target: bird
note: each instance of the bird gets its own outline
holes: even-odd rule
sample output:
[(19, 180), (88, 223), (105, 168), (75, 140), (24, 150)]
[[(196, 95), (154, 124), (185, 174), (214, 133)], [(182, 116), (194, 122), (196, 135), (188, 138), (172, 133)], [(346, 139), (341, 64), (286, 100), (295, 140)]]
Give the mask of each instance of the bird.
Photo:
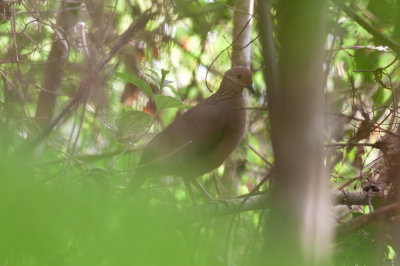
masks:
[(219, 87), (216, 92), (176, 118), (176, 119), (157, 135), (153, 139), (143, 150), (142, 156), (126, 189), (128, 193), (135, 193), (148, 178), (155, 177), (171, 176), (182, 177), (193, 201), (195, 204), (191, 183), (206, 193), (208, 197), (212, 198), (196, 179), (198, 177), (219, 167), (238, 145), (243, 137), (246, 125), (246, 115), (245, 104), (242, 93), (246, 87), (254, 94), (252, 74), (248, 68), (241, 66), (234, 66), (225, 73)]

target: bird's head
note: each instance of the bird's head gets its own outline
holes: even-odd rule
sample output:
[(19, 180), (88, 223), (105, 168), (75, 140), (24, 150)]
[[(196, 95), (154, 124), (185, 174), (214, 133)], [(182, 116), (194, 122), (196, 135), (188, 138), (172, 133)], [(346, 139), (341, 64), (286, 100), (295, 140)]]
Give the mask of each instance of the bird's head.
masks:
[(230, 80), (234, 85), (236, 87), (239, 89), (247, 88), (254, 94), (255, 92), (253, 86), (252, 87), (253, 82), (252, 75), (251, 71), (247, 68), (242, 66), (237, 66), (233, 67), (225, 73), (224, 78)]

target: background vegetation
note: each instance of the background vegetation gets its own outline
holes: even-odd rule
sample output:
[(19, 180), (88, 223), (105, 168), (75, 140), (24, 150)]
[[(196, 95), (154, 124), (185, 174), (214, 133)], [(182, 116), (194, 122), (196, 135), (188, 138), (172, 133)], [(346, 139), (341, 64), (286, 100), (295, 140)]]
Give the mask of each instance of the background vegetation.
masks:
[[(400, 29), (400, 0), (329, 1), (323, 6), (324, 1), (299, 1), (296, 5), (280, 1), (255, 1), (253, 12), (242, 11), (240, 4), (250, 5), (254, 1), (212, 0), (137, 0), (66, 0), (54, 1), (32, 0), (0, 0), (0, 265), (296, 265), (312, 260), (315, 264), (352, 265), (398, 265), (400, 248), (399, 215), (400, 129), (398, 125)], [(237, 58), (235, 51), (251, 49), (250, 67), (254, 75), (255, 96), (245, 96), (248, 108), (248, 126), (244, 140), (224, 165), (199, 179), (214, 197), (227, 201), (211, 203), (198, 192), (201, 210), (195, 210), (181, 180), (169, 177), (148, 181), (137, 196), (131, 198), (122, 193), (135, 168), (145, 144), (175, 118), (217, 89), (222, 76)], [(314, 246), (312, 255), (297, 254), (290, 240), (300, 244), (301, 222), (267, 222), (276, 209), (292, 213), (297, 207), (290, 202), (305, 202), (303, 185), (310, 181), (283, 179), (300, 190), (273, 190), (274, 181), (281, 174), (282, 164), (290, 169), (292, 156), (304, 165), (316, 155), (297, 145), (315, 141), (323, 152), (319, 158), (326, 174), (317, 176), (328, 183), (330, 192), (315, 186), (312, 191), (322, 191), (333, 199), (317, 213), (329, 213), (334, 219), (335, 225), (327, 223), (326, 242), (317, 239), (313, 244), (328, 243), (322, 251)], [(279, 153), (279, 125), (291, 125), (305, 109), (310, 110), (310, 118), (323, 117), (324, 125), (314, 132), (289, 127), (292, 152)], [(285, 79), (291, 82), (293, 105), (275, 105), (270, 101)], [(321, 95), (303, 89), (301, 70), (309, 70), (308, 61), (318, 62), (315, 72), (306, 72)], [(249, 34), (251, 41), (241, 48), (234, 45), (242, 32)], [(248, 24), (240, 27), (233, 21), (238, 13), (248, 15)], [(318, 20), (302, 23), (296, 20), (308, 15)], [(239, 199), (234, 198), (248, 192), (252, 194)]]

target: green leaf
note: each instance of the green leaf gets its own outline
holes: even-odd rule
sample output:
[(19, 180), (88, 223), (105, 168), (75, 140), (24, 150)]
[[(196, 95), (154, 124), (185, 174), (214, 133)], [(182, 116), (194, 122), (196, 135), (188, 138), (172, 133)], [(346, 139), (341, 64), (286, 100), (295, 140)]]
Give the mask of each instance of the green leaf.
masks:
[(161, 69), (162, 76), (165, 77), (166, 77), (166, 76), (170, 71), (163, 69)]
[(137, 111), (128, 111), (123, 113), (116, 119), (116, 125), (118, 129), (117, 135), (119, 139), (124, 139), (134, 135), (137, 135), (143, 133), (150, 128), (153, 122), (153, 117), (145, 112)]
[(394, 259), (396, 255), (396, 254), (393, 248), (391, 247), (393, 246), (387, 245), (388, 250), (387, 257), (389, 260), (394, 260)]
[(170, 72), (168, 70), (162, 69), (161, 70), (162, 78), (161, 79), (161, 83), (164, 87), (164, 79), (165, 81), (166, 75)]
[(347, 154), (348, 158), (350, 162), (354, 162), (356, 154), (356, 149), (357, 151), (356, 147), (353, 147)]
[(150, 85), (135, 75), (133, 74), (129, 74), (121, 72), (116, 72), (115, 75), (120, 78), (126, 82), (130, 83), (137, 86), (138, 87), (142, 90), (149, 96), (153, 97), (154, 95), (150, 86)]
[(163, 85), (164, 86), (168, 86), (166, 85), (170, 84), (174, 82), (169, 80), (164, 80)]
[(161, 78), (159, 74), (155, 71), (149, 68), (145, 68), (152, 73), (156, 79), (161, 80)]
[(160, 95), (155, 95), (154, 98), (158, 110), (164, 109), (166, 108), (183, 107), (184, 105), (181, 101), (175, 98), (170, 96)]
[(176, 97), (179, 97), (179, 93), (178, 92), (173, 85), (169, 84), (168, 84), (164, 86), (170, 88), (172, 92), (173, 92)]
[(158, 89), (160, 86), (160, 82), (154, 75), (150, 74), (148, 74), (146, 73), (145, 75), (153, 80), (153, 82), (157, 85)]

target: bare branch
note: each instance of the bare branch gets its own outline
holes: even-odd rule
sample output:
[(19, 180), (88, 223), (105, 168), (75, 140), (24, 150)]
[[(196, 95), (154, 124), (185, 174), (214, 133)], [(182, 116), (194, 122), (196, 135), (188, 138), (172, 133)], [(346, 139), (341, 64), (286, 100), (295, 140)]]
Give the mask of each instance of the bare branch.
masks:
[[(243, 212), (259, 210), (263, 210), (269, 208), (273, 204), (270, 197), (263, 192), (258, 192), (258, 194), (249, 197), (243, 198), (236, 198), (224, 200), (217, 201), (206, 204), (200, 207), (205, 214), (208, 218), (234, 214)], [(367, 192), (352, 192), (338, 191), (334, 190), (336, 191), (331, 191), (331, 196), (333, 199), (333, 205), (345, 205), (349, 206), (354, 205), (369, 205), (369, 196)]]
[(395, 203), (388, 205), (377, 210), (369, 214), (360, 216), (356, 218), (355, 218), (348, 222), (337, 227), (339, 234), (342, 234), (348, 232), (353, 232), (353, 231), (366, 225), (369, 225), (374, 224), (383, 220), (387, 220), (396, 215), (400, 214), (400, 203)]
[(346, 14), (356, 22), (363, 28), (372, 35), (378, 40), (389, 47), (399, 55), (400, 55), (400, 45), (389, 37), (385, 35), (379, 31), (365, 20), (358, 15), (350, 8), (340, 0), (336, 0), (338, 1), (334, 1)]

